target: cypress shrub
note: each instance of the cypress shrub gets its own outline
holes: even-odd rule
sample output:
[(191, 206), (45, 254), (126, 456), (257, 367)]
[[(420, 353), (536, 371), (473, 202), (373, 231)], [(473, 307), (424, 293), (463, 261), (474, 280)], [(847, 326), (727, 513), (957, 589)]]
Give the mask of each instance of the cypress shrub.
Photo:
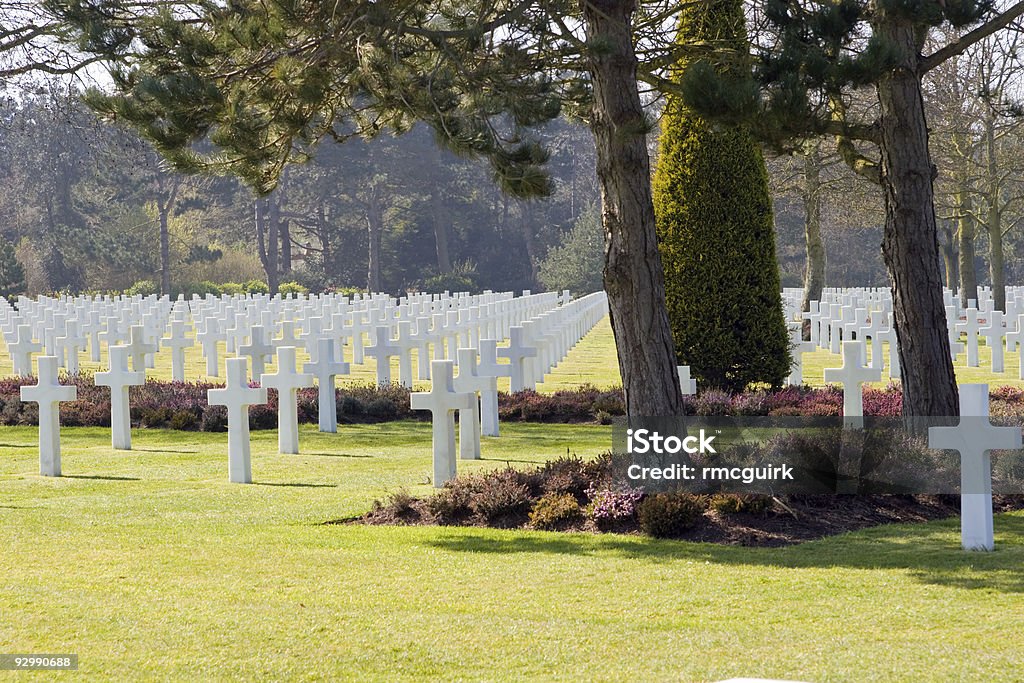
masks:
[[(771, 201), (764, 159), (748, 128), (713, 126), (686, 108), (678, 96), (669, 96), (663, 116), (658, 161), (653, 186), (660, 249), (665, 272), (667, 303), (679, 363), (689, 365), (700, 386), (740, 392), (754, 382), (779, 387), (790, 370), (789, 342), (782, 309)], [(681, 44), (715, 41), (719, 45), (732, 43), (741, 54), (746, 54), (747, 44), (741, 0), (712, 0), (683, 7), (677, 38)], [(687, 64), (679, 62), (672, 77), (679, 82)]]

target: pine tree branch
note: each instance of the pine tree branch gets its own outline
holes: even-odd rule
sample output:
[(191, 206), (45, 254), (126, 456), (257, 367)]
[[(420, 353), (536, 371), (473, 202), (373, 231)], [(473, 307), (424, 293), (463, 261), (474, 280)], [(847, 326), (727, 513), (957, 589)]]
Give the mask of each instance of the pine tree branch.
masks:
[(924, 74), (951, 58), (961, 54), (973, 45), (1005, 27), (1024, 14), (1024, 0), (1021, 0), (984, 24), (969, 32), (957, 40), (947, 45), (921, 60), (918, 74)]
[(843, 136), (837, 136), (837, 150), (843, 160), (854, 173), (876, 184), (881, 184), (881, 167), (879, 163), (858, 152), (851, 139)]

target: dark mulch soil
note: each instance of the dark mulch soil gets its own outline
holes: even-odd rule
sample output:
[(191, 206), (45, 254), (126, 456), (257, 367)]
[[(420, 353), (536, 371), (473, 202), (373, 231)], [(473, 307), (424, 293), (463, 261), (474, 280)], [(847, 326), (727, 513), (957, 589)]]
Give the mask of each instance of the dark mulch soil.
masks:
[[(594, 511), (601, 506), (599, 492), (609, 484), (600, 465), (585, 465), (577, 459), (565, 458), (533, 471), (498, 470), (489, 474), (461, 476), (427, 499), (418, 499), (401, 490), (384, 501), (377, 502), (368, 513), (356, 519), (340, 520), (331, 523), (382, 525), (437, 525), (556, 530), (565, 532), (642, 534), (642, 502), (635, 504), (636, 513), (610, 521)], [(705, 510), (690, 527), (671, 536), (678, 539), (732, 545), (768, 547), (784, 546), (889, 523), (917, 523), (957, 516), (961, 507), (958, 495), (822, 495), (812, 496), (755, 497), (762, 508), (759, 512), (735, 512), (707, 497), (696, 497)], [(569, 492), (578, 500), (578, 513), (565, 519), (538, 521), (537, 510), (543, 507), (542, 498)], [(995, 507), (998, 512), (1024, 509), (1024, 496), (995, 496)]]

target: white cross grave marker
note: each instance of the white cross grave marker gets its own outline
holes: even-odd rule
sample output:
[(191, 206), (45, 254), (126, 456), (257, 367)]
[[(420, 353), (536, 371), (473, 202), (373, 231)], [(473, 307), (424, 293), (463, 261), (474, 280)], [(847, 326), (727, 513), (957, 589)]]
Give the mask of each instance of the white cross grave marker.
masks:
[(32, 329), (30, 325), (18, 325), (17, 330), (17, 341), (9, 344), (7, 348), (12, 358), (14, 374), (21, 376), (30, 376), (32, 371), (32, 363), (31, 358), (33, 353), (41, 352), (43, 348), (42, 343), (33, 341)]
[(278, 434), (279, 454), (295, 454), (299, 453), (298, 438), (297, 397), (298, 388), (313, 387), (313, 374), (296, 373), (296, 347), (279, 347), (277, 351), (277, 372), (272, 374), (260, 374), (261, 387), (277, 389), (278, 393)]
[[(509, 365), (497, 363), (497, 354), (496, 341), (492, 339), (481, 339), (479, 347), (479, 363), (477, 369), (477, 374), (496, 378), (503, 377), (510, 377), (511, 369)], [(481, 416), (482, 434), (486, 436), (499, 437), (499, 420), (497, 391), (496, 386), (494, 391), (481, 392)]]
[(963, 550), (994, 550), (994, 540), (990, 449), (1020, 449), (1022, 445), (1021, 429), (1017, 426), (995, 428), (989, 421), (989, 396), (987, 384), (967, 384), (959, 387), (960, 422), (957, 427), (929, 427), (929, 448), (955, 450), (961, 454), (961, 524), (962, 544)]
[(252, 376), (254, 380), (258, 379), (265, 371), (265, 366), (266, 358), (274, 353), (274, 346), (266, 342), (265, 329), (259, 325), (254, 325), (250, 331), (250, 343), (238, 347), (238, 354), (241, 356), (248, 356), (252, 364)]
[(991, 350), (991, 371), (994, 373), (1002, 373), (1004, 370), (1004, 355), (1003, 338), (1005, 334), (1005, 330), (1003, 327), (1003, 312), (996, 310), (992, 310), (987, 313), (988, 319), (987, 325), (980, 329), (981, 336), (985, 337), (988, 344)]
[(510, 373), (510, 392), (515, 393), (526, 389), (526, 359), (537, 357), (537, 348), (524, 344), (524, 329), (520, 326), (512, 326), (509, 330), (509, 346), (498, 350), (496, 355), (509, 359)]
[(696, 380), (691, 378), (690, 373), (690, 366), (686, 365), (679, 365), (677, 368), (677, 373), (682, 395), (695, 395), (697, 392)]
[(844, 420), (849, 421), (851, 417), (855, 422), (863, 418), (863, 400), (862, 385), (867, 382), (877, 382), (881, 380), (881, 370), (867, 367), (862, 364), (864, 349), (864, 341), (844, 341), (842, 345), (843, 365), (839, 368), (825, 368), (824, 373), (824, 380), (828, 383), (838, 383), (842, 385), (844, 397), (843, 412)]
[(108, 349), (109, 363), (109, 371), (95, 373), (94, 379), (95, 385), (111, 387), (111, 428), (112, 448), (120, 450), (131, 450), (131, 435), (129, 387), (143, 385), (145, 381), (145, 371), (128, 371), (128, 348), (124, 346), (115, 346)]
[(249, 429), (248, 406), (267, 403), (267, 393), (265, 388), (253, 388), (248, 385), (247, 358), (232, 358), (226, 360), (226, 387), (208, 390), (208, 404), (213, 405), (223, 405), (227, 407), (228, 421), (229, 480), (233, 483), (251, 483), (251, 454)]
[(319, 432), (337, 433), (337, 408), (335, 386), (335, 376), (340, 375), (348, 375), (351, 369), (348, 362), (334, 360), (334, 339), (324, 338), (319, 341), (318, 353), (316, 362), (308, 362), (303, 365), (303, 371), (310, 374), (318, 380), (318, 412)]
[(38, 381), (36, 385), (21, 386), (20, 397), (23, 402), (34, 402), (38, 404), (40, 474), (44, 476), (61, 477), (61, 454), (59, 406), (61, 402), (74, 401), (77, 397), (77, 387), (60, 385), (58, 378), (58, 365), (57, 358), (53, 356), (42, 356), (37, 359), (37, 373)]
[(480, 405), (477, 399), (477, 393), (496, 392), (496, 378), (478, 374), (477, 350), (470, 348), (459, 348), (457, 352), (459, 359), (459, 375), (453, 380), (455, 392), (472, 394), (472, 406), (470, 410), (459, 410), (459, 446), (461, 459), (480, 459), (481, 425)]
[(157, 352), (157, 348), (155, 344), (147, 343), (145, 339), (146, 334), (144, 326), (140, 325), (133, 325), (130, 329), (130, 340), (127, 345), (129, 357), (130, 357), (132, 370), (141, 371), (145, 372), (146, 364), (146, 355)]
[(171, 323), (171, 329), (170, 336), (162, 339), (161, 342), (165, 348), (171, 348), (172, 372), (172, 381), (183, 382), (184, 380), (185, 349), (194, 345), (194, 340), (186, 334), (185, 327), (185, 322), (181, 320), (173, 320)]
[(433, 479), (435, 487), (439, 487), (456, 476), (455, 438), (454, 417), (456, 410), (470, 410), (475, 397), (467, 393), (458, 393), (454, 390), (453, 375), (454, 363), (450, 360), (433, 360), (431, 366), (432, 384), (430, 392), (417, 392), (411, 394), (411, 409), (416, 410), (429, 410), (432, 414)]
[(365, 349), (365, 355), (374, 357), (376, 362), (376, 377), (378, 385), (386, 385), (391, 383), (390, 361), (392, 357), (399, 356), (401, 352), (401, 347), (391, 341), (388, 326), (378, 326), (376, 329), (375, 340), (373, 345)]
[(220, 323), (218, 319), (210, 317), (205, 319), (205, 326), (204, 330), (196, 335), (202, 347), (202, 353), (205, 359), (206, 365), (206, 375), (210, 377), (219, 377), (218, 347), (218, 342), (226, 342), (227, 336), (220, 328)]

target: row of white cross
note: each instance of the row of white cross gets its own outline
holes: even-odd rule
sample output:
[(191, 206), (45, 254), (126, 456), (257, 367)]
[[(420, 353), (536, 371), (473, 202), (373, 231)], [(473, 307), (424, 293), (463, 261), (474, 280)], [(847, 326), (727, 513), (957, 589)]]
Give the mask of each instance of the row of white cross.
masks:
[[(545, 355), (544, 363), (556, 364), (607, 312), (607, 300), (602, 292), (561, 304), (557, 315), (538, 321), (547, 331), (536, 346), (524, 345), (520, 326), (510, 326), (512, 345), (498, 350), (496, 340), (478, 340), (487, 357), (481, 357), (476, 348), (458, 348), (458, 377), (454, 376), (454, 360), (432, 360), (432, 391), (412, 395), (412, 409), (432, 411), (434, 423), (434, 482), (438, 487), (455, 475), (454, 411), (460, 411), (460, 456), (465, 459), (479, 458), (481, 435), (498, 436), (497, 377), (513, 375), (516, 361)], [(250, 386), (247, 357), (226, 359), (226, 387), (208, 390), (208, 403), (227, 407), (228, 416), (229, 477), (232, 482), (251, 483), (248, 406), (267, 403), (267, 388), (278, 390), (278, 445), (280, 453), (298, 453), (297, 390), (318, 385), (319, 431), (332, 432), (337, 430), (335, 377), (348, 371), (347, 362), (335, 360), (334, 339), (320, 338), (315, 357), (297, 372), (296, 346), (283, 346), (276, 348), (277, 372), (253, 374), (260, 387)], [(40, 474), (60, 477), (59, 404), (76, 398), (76, 387), (59, 384), (57, 357), (44, 355), (38, 359), (38, 384), (21, 388), (22, 400), (39, 403)], [(144, 347), (114, 345), (109, 350), (109, 370), (95, 374), (96, 384), (111, 388), (111, 440), (114, 449), (131, 449), (129, 387), (145, 383)], [(514, 363), (498, 364), (497, 356), (507, 357)]]
[[(6, 340), (15, 374), (30, 375), (32, 354), (53, 355), (71, 375), (79, 370), (79, 354), (89, 352), (91, 361), (99, 363), (102, 346), (128, 345), (133, 369), (155, 366), (155, 354), (165, 348), (171, 353), (172, 380), (185, 380), (185, 349), (199, 342), (206, 362), (206, 376), (219, 377), (221, 343), (227, 352), (248, 358), (253, 378), (259, 376), (277, 347), (300, 346), (315, 362), (321, 339), (334, 339), (336, 360), (344, 362), (343, 348), (350, 345), (353, 363), (362, 364), (367, 356), (377, 358), (377, 380), (382, 383), (390, 382), (390, 359), (399, 358), (399, 383), (412, 387), (412, 350), (417, 350), (419, 380), (430, 379), (429, 349), (432, 345), (435, 359), (455, 358), (457, 347), (477, 347), (483, 339), (510, 339), (512, 347), (536, 345), (539, 357), (513, 362), (512, 379), (513, 391), (536, 386), (571, 336), (560, 308), (570, 300), (569, 293), (525, 294), (519, 298), (507, 293), (447, 296), (411, 295), (396, 301), (386, 295), (351, 299), (334, 294), (285, 300), (278, 297), (213, 297), (173, 302), (165, 298), (117, 297), (31, 300), (21, 297), (14, 308), (0, 298), (0, 332)], [(189, 333), (194, 320), (195, 338)]]

